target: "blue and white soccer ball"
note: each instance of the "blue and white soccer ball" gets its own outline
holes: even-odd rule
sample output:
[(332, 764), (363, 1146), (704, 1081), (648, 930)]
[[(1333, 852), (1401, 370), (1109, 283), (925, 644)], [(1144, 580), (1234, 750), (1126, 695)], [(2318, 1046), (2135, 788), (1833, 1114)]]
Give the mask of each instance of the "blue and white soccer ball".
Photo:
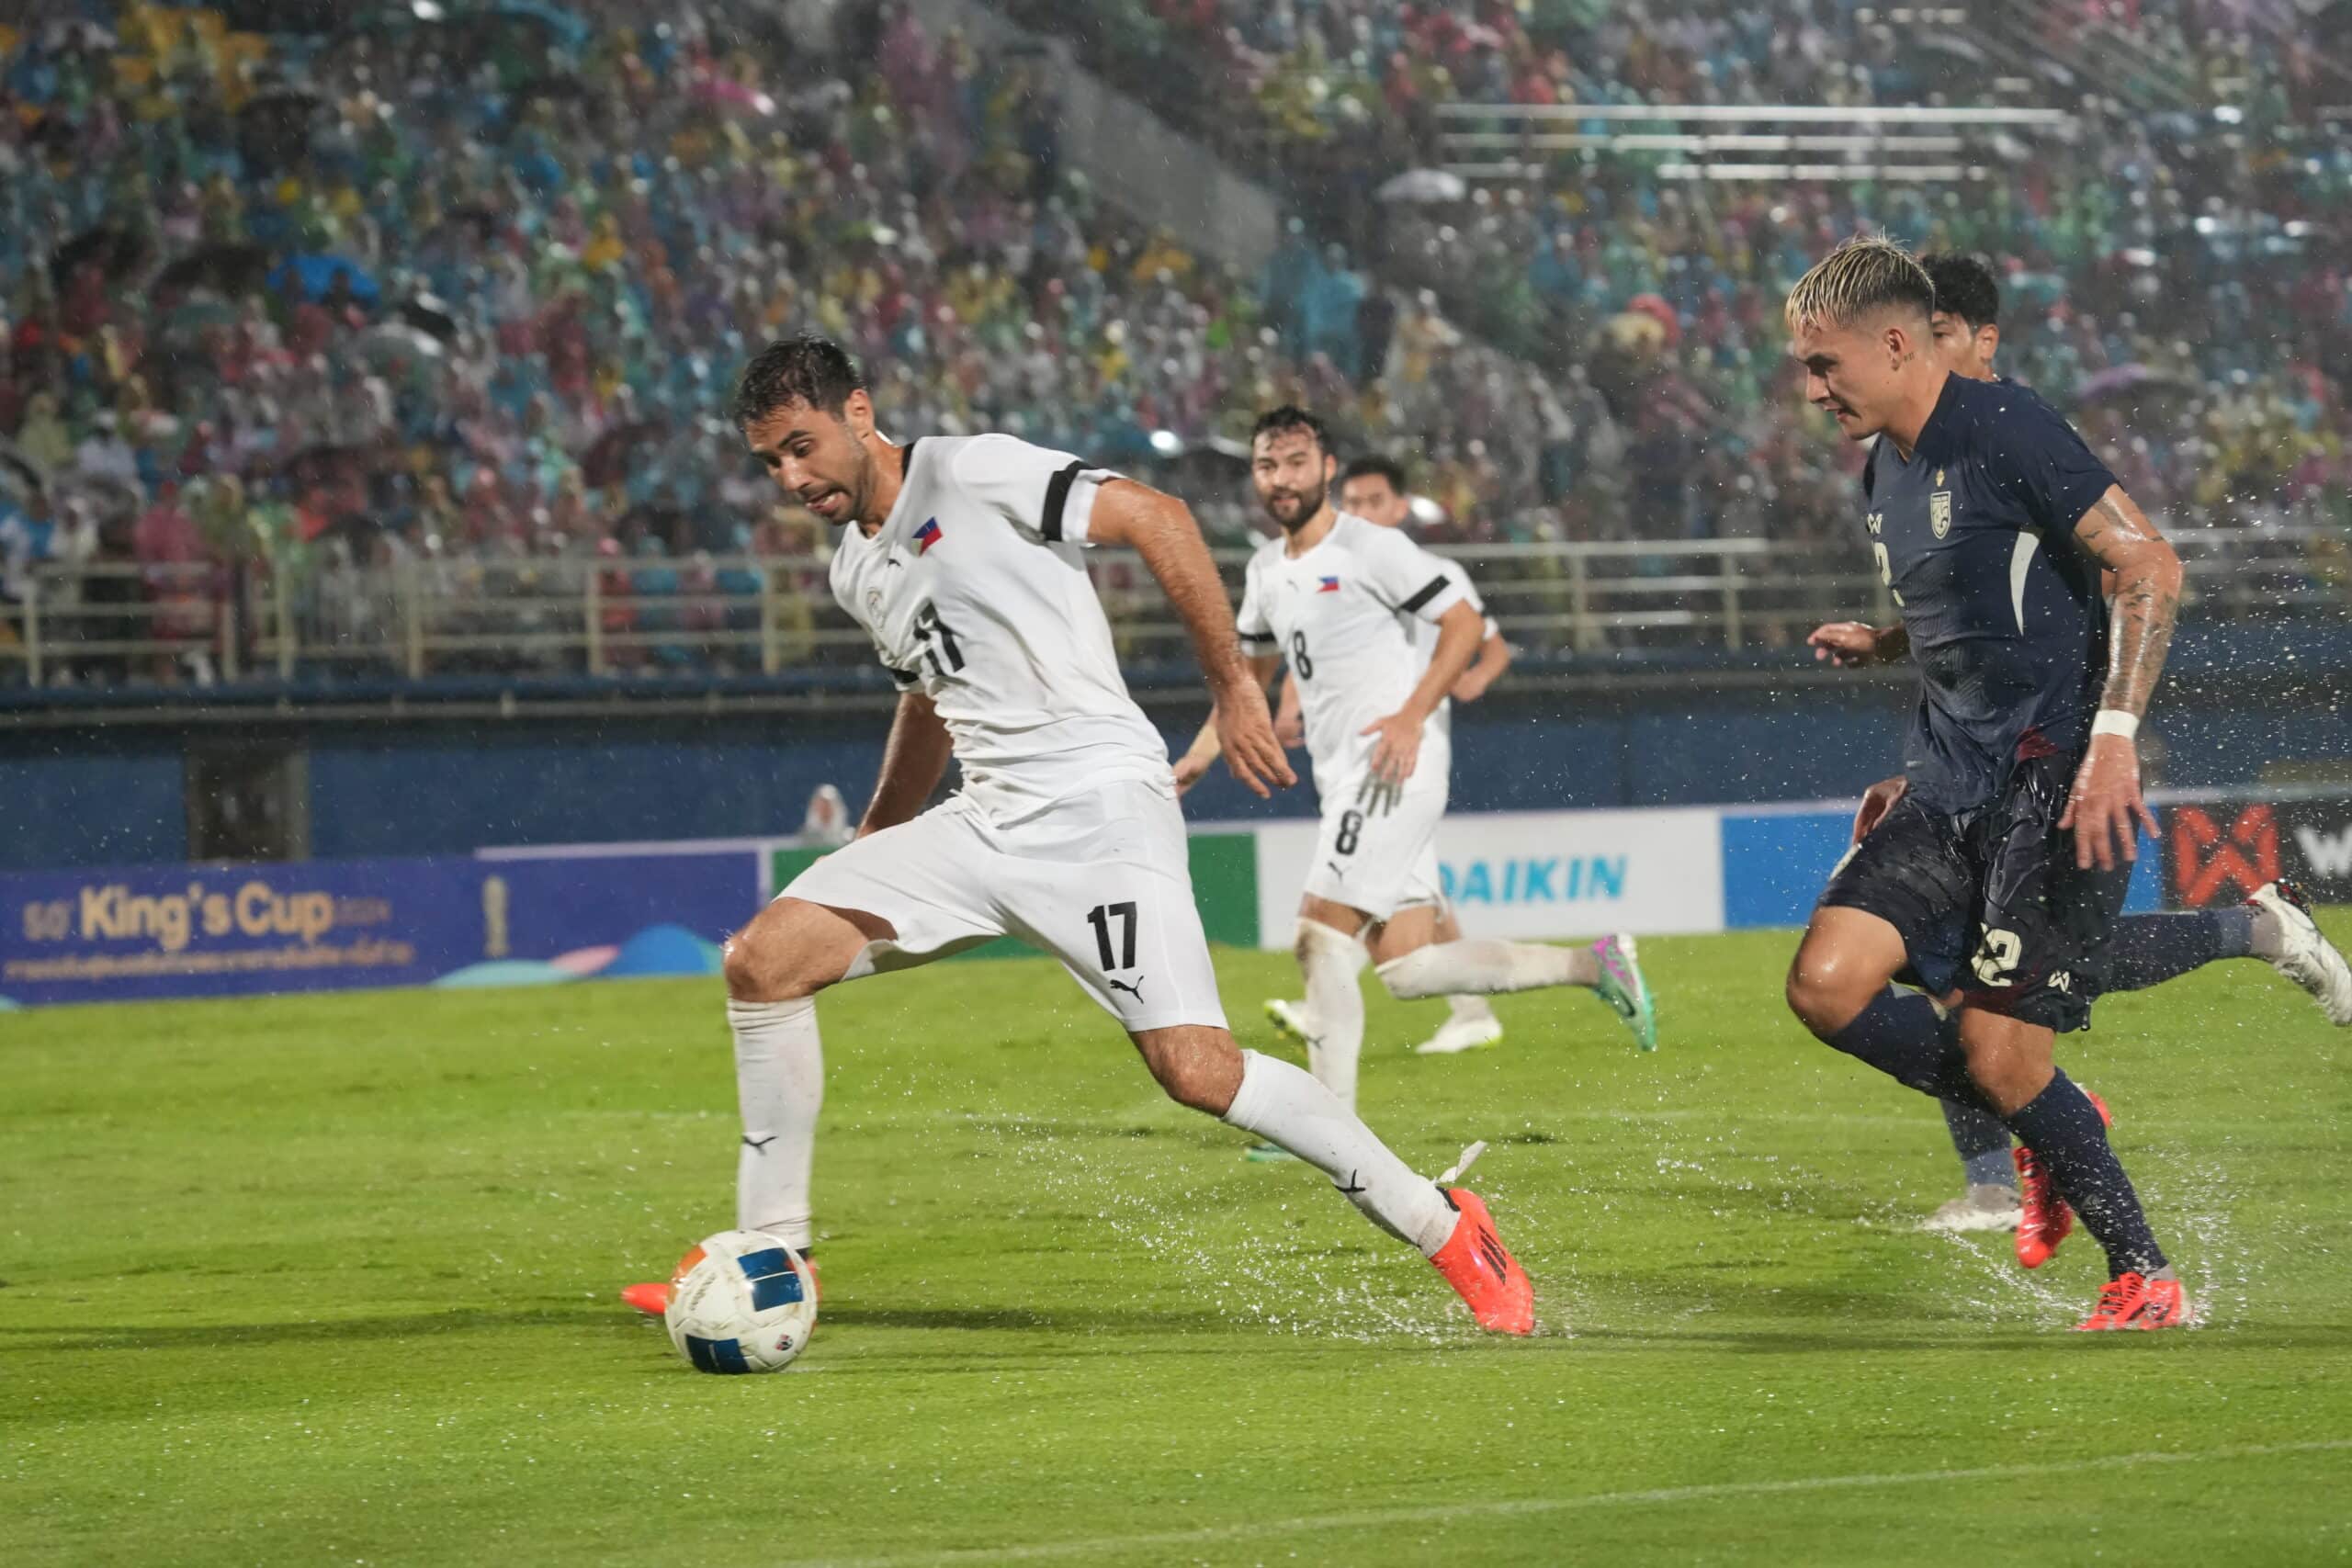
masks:
[(778, 1237), (757, 1231), (729, 1231), (707, 1238), (682, 1264), (664, 1319), (673, 1344), (699, 1371), (731, 1374), (776, 1371), (792, 1361), (806, 1345), (817, 1323), (817, 1282), (805, 1259)]

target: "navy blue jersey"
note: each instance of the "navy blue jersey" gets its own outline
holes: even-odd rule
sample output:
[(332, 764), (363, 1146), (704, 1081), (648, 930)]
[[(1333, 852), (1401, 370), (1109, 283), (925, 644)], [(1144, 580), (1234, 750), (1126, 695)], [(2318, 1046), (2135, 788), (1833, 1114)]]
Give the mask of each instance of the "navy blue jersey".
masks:
[(2064, 419), (2032, 391), (2010, 381), (1979, 382), (1951, 375), (1908, 461), (1883, 437), (1865, 466), (1867, 524), (1878, 566), (1901, 612), (1923, 687), (1905, 743), (1905, 775), (1925, 803), (1948, 811), (1966, 810), (1997, 796), (2018, 759), (2081, 749), (2103, 683), (2107, 633), (2098, 568), (2074, 542), (2075, 526), (2116, 480)]

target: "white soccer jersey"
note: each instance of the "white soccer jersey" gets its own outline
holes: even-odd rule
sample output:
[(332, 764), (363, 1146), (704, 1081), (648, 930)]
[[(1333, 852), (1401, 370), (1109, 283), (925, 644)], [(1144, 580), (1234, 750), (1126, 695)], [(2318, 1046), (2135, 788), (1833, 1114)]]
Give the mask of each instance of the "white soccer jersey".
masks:
[[(1362, 771), (1375, 741), (1360, 731), (1401, 708), (1427, 669), (1435, 643), (1421, 631), (1460, 602), (1480, 608), (1475, 591), (1460, 567), (1426, 550), (1400, 533), (1342, 512), (1327, 536), (1303, 556), (1287, 556), (1284, 538), (1270, 540), (1250, 559), (1238, 626), (1246, 652), (1283, 654), (1296, 678), (1319, 793)], [(1450, 705), (1442, 702), (1429, 721), (1430, 730), (1442, 737), (1450, 731)]]
[(1115, 778), (1168, 781), (1170, 772), (1165, 743), (1128, 694), (1117, 666), (1110, 627), (1080, 558), (1097, 491), (1114, 474), (1002, 434), (970, 437), (921, 439), (902, 448), (903, 485), (896, 505), (874, 536), (853, 525), (844, 531), (829, 576), (837, 601), (865, 629), (902, 689), (926, 692), (949, 732), (967, 794), (992, 822), (1011, 823)]

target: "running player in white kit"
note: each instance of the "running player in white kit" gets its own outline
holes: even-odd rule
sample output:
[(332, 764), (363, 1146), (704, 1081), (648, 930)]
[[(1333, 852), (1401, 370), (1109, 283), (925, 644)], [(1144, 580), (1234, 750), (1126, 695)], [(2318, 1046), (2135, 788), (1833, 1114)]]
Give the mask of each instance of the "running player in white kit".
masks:
[[(1340, 474), (1340, 511), (1384, 527), (1403, 529), (1411, 513), (1405, 471), (1393, 458), (1368, 454), (1350, 460)], [(1504, 1028), (1486, 996), (1464, 994), (1445, 997), (1449, 1015), (1429, 1040), (1413, 1048), (1418, 1055), (1448, 1055), (1496, 1045), (1503, 1039)], [(1448, 694), (1452, 705), (1477, 701), (1509, 668), (1512, 653), (1493, 616), (1487, 615), (1477, 658)], [(1287, 749), (1305, 743), (1296, 671), (1285, 671), (1274, 720), (1277, 738)], [(1304, 1000), (1269, 998), (1263, 1008), (1277, 1027), (1303, 1045), (1317, 1032)], [(1441, 943), (1456, 940), (1463, 934), (1449, 903), (1439, 909), (1432, 940)], [(1435, 630), (1417, 618), (1412, 624), (1418, 647), (1434, 652)]]
[[(814, 1235), (808, 1192), (823, 1073), (814, 998), (823, 988), (1013, 934), (1052, 954), (1129, 1036), (1169, 1096), (1282, 1147), (1321, 1170), (1374, 1223), (1427, 1255), (1488, 1330), (1531, 1332), (1532, 1291), (1476, 1193), (1419, 1178), (1322, 1085), (1286, 1062), (1238, 1050), (1227, 1031), (1191, 886), (1185, 830), (1162, 740), (1124, 687), (1109, 626), (1082, 560), (1086, 546), (1134, 547), (1186, 625), (1217, 704), (1217, 731), (1237, 776), (1259, 793), (1295, 782), (1273, 739), (1261, 681), (1252, 684), (1208, 550), (1188, 509), (1171, 496), (1004, 434), (888, 441), (854, 362), (830, 340), (806, 335), (769, 346), (742, 372), (733, 412), (749, 447), (786, 491), (842, 531), (829, 575), (835, 598), (868, 633), (901, 693), (875, 792), (854, 840), (811, 865), (727, 943), (723, 961), (742, 1117), (736, 1223), (808, 1251)], [(963, 773), (961, 792), (922, 812), (952, 754)], [(623, 1292), (641, 1311), (666, 1307), (670, 1289), (656, 1282)]]
[[(1267, 542), (1250, 561), (1238, 629), (1261, 686), (1286, 658), (1299, 682), (1323, 824), (1301, 903), (1296, 944), (1314, 1032), (1306, 1041), (1312, 1071), (1342, 1102), (1353, 1105), (1365, 1014), (1358, 977), (1370, 958), (1391, 994), (1402, 999), (1572, 985), (1594, 988), (1628, 1021), (1645, 1049), (1655, 1045), (1655, 1017), (1630, 938), (1611, 937), (1578, 949), (1487, 940), (1435, 941), (1443, 901), (1433, 840), (1449, 791), (1451, 744), (1446, 694), (1468, 667), (1485, 635), (1484, 611), (1464, 573), (1398, 533), (1332, 509), (1328, 491), (1337, 465), (1321, 421), (1288, 405), (1261, 416), (1252, 435), (1252, 480), (1283, 537)], [(1215, 711), (1176, 769), (1180, 786), (1190, 787), (1218, 753), (1222, 712)], [(1434, 649), (1423, 649), (1416, 621), (1435, 627)]]

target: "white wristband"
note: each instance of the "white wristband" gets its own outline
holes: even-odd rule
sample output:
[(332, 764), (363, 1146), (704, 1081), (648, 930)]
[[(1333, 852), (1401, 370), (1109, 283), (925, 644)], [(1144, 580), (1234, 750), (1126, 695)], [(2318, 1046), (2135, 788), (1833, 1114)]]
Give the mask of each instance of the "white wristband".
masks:
[(2141, 722), (2140, 716), (2121, 710), (2101, 708), (2097, 714), (2090, 729), (2091, 736), (2114, 735), (2129, 740), (2135, 739)]

